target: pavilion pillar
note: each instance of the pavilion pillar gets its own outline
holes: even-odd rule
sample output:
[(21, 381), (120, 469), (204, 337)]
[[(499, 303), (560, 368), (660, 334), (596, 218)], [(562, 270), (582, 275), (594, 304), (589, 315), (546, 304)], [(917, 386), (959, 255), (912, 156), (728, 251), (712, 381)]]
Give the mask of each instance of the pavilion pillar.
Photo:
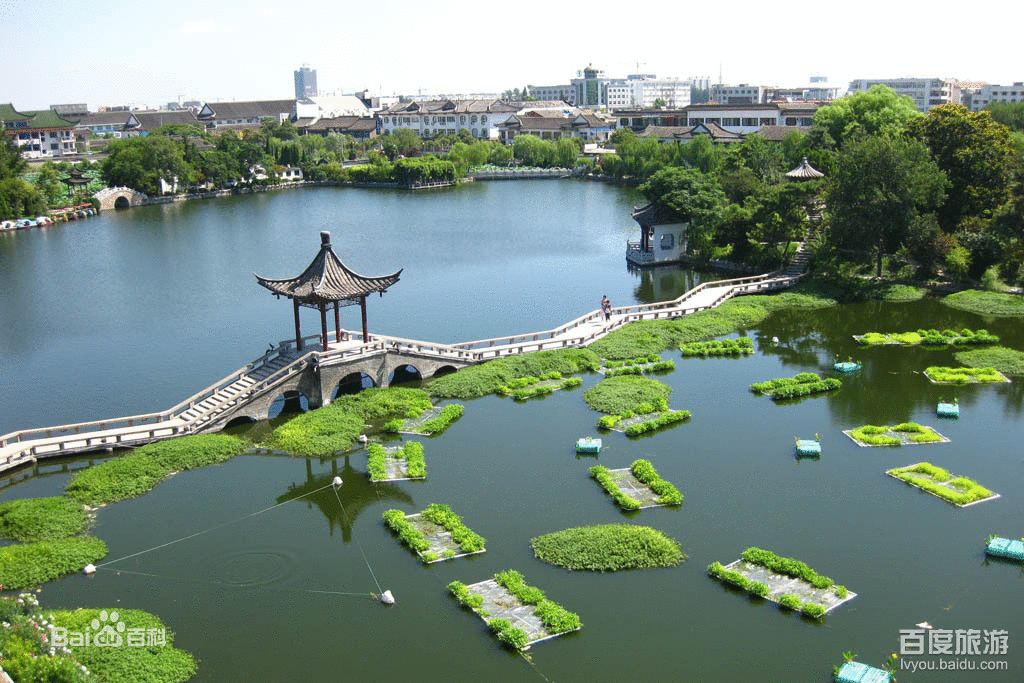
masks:
[(319, 306), (321, 321), (321, 335), (322, 347), (325, 352), (328, 350), (328, 336), (326, 312), (326, 306), (322, 301)]
[(367, 323), (366, 300), (366, 296), (363, 294), (360, 298), (361, 315), (363, 334), (363, 342), (368, 344), (368, 327)]
[(342, 342), (340, 319), (340, 314), (339, 305), (338, 301), (334, 301), (334, 319), (336, 334), (336, 342)]
[(299, 311), (300, 305), (298, 299), (293, 298), (294, 314), (294, 322), (296, 338), (296, 350), (299, 351), (303, 350), (303, 346), (300, 328), (300, 318)]

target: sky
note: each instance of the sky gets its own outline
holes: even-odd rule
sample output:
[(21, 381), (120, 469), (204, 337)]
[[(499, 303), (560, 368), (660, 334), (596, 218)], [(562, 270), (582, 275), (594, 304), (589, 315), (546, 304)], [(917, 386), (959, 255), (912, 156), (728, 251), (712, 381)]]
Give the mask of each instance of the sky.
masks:
[(319, 90), (349, 93), (368, 88), (372, 94), (496, 93), (522, 86), (567, 84), (588, 63), (613, 78), (639, 72), (681, 78), (703, 76), (732, 85), (744, 83), (793, 87), (807, 83), (811, 75), (825, 75), (832, 84), (844, 86), (853, 78), (940, 77), (1005, 84), (1024, 80), (1024, 65), (1016, 35), (1024, 15), (1024, 2), (989, 1), (971, 11), (985, 21), (960, 24), (955, 9), (895, 1), (792, 3), (790, 8), (745, 0), (720, 5), (649, 0), (630, 12), (629, 5), (521, 0), (515, 3), (415, 0), (280, 3), (261, 0), (180, 0), (170, 3), (103, 0), (0, 0), (0, 25), (6, 38), (0, 88), (0, 102), (11, 102), (17, 110), (33, 110), (66, 103), (86, 103), (92, 111), (105, 105), (161, 106), (174, 101), (293, 99), (295, 70), (305, 64), (316, 70)]

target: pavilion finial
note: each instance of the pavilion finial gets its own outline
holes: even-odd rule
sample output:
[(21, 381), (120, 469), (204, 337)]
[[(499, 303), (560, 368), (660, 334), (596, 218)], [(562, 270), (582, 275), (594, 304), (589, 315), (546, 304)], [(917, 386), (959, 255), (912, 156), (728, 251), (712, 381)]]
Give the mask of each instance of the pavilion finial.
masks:
[(330, 231), (325, 230), (320, 232), (321, 240), (322, 242), (322, 246), (330, 246)]

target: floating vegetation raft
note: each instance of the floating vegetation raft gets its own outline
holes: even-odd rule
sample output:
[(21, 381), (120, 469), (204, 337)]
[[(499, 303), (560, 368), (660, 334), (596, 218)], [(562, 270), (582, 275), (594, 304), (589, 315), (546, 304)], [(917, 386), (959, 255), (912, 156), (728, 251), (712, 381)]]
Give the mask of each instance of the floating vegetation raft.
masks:
[(659, 476), (650, 461), (640, 459), (633, 462), (630, 468), (610, 470), (602, 466), (590, 467), (590, 474), (615, 500), (618, 505), (627, 510), (634, 510), (652, 507), (683, 504), (683, 495), (671, 484)]
[(738, 337), (740, 338), (685, 343), (679, 347), (683, 357), (741, 357), (755, 353), (751, 337)]
[[(383, 428), (385, 432), (418, 434), (423, 435), (437, 435), (443, 432), (464, 413), (464, 406), (460, 404), (450, 404), (443, 407), (436, 406), (421, 410), (417, 409), (412, 411), (404, 418), (396, 418), (386, 423)], [(411, 413), (416, 413), (415, 417)]]
[(842, 384), (841, 380), (834, 378), (828, 378), (824, 379), (815, 373), (805, 372), (790, 378), (778, 378), (750, 385), (750, 390), (755, 393), (768, 395), (774, 400), (782, 400), (796, 398), (835, 390), (841, 388)]
[(959, 345), (986, 345), (999, 343), (999, 337), (988, 333), (987, 330), (981, 329), (974, 331), (966, 328), (959, 331), (948, 329), (941, 330), (931, 329), (920, 329), (915, 332), (893, 333), (882, 333), (872, 332), (862, 335), (854, 335), (854, 339), (864, 345), (921, 345), (936, 346)]
[[(645, 404), (656, 406), (664, 405), (664, 408), (657, 408), (648, 412), (667, 409), (667, 400), (673, 388), (662, 382), (649, 378), (633, 376), (621, 376), (608, 378), (589, 388), (583, 394), (584, 401), (593, 409), (608, 415), (620, 415), (628, 411), (638, 413)], [(663, 399), (666, 403), (660, 403), (657, 399)]]
[(486, 621), (491, 630), (501, 642), (516, 650), (525, 650), (535, 643), (581, 629), (582, 624), (578, 616), (545, 597), (540, 589), (527, 585), (522, 575), (514, 569), (496, 573), (492, 579), (469, 585), (454, 580), (447, 587), (462, 605), (471, 609)]
[(575, 448), (577, 453), (599, 453), (602, 447), (602, 440), (598, 438), (586, 437), (578, 439)]
[(956, 368), (933, 366), (926, 369), (925, 374), (932, 383), (943, 384), (959, 384), (1011, 382), (1008, 378), (997, 370), (991, 367), (979, 368)]
[(945, 297), (941, 300), (945, 305), (983, 315), (1000, 316), (1024, 316), (1024, 297), (1014, 294), (973, 290), (965, 290)]
[(886, 474), (960, 507), (964, 507), (997, 498), (1000, 496), (964, 476), (953, 477), (945, 470), (926, 462), (888, 470)]
[(958, 418), (959, 416), (959, 405), (956, 403), (950, 403), (940, 402), (937, 406), (937, 417)]
[(986, 554), (1024, 561), (1024, 540), (1017, 539), (1013, 540), (1000, 537), (993, 537), (988, 540), (986, 550)]
[(394, 481), (426, 478), (424, 451), (422, 444), (415, 442), (408, 442), (402, 447), (385, 447), (377, 443), (372, 443), (367, 447), (368, 459), (367, 468), (371, 481)]
[(746, 591), (752, 595), (772, 601), (784, 608), (800, 612), (806, 616), (817, 619), (846, 601), (853, 599), (857, 595), (843, 586), (835, 584), (831, 578), (817, 574), (804, 563), (791, 558), (782, 557), (766, 550), (752, 547), (745, 550), (741, 558), (726, 566), (716, 561), (708, 567), (708, 572), (712, 577)]
[(471, 530), (463, 524), (460, 517), (453, 512), (449, 506), (440, 504), (431, 504), (421, 513), (406, 516), (402, 511), (393, 509), (385, 512), (383, 518), (386, 524), (398, 535), (399, 539), (420, 556), (424, 563), (438, 562), (463, 556), (485, 552), (485, 539)]
[(546, 395), (560, 389), (568, 389), (580, 386), (583, 379), (576, 377), (564, 378), (560, 372), (552, 371), (538, 377), (530, 376), (513, 379), (506, 384), (499, 387), (495, 393), (507, 395), (519, 401), (524, 401), (532, 397)]
[(886, 671), (879, 669), (857, 662), (845, 662), (836, 675), (836, 679), (837, 683), (889, 683), (893, 680), (891, 674)]
[(917, 445), (935, 443), (949, 443), (950, 439), (940, 434), (932, 428), (915, 423), (910, 422), (889, 426), (864, 425), (855, 429), (842, 431), (856, 443), (863, 447)]
[(604, 360), (598, 371), (608, 377), (623, 375), (640, 375), (646, 373), (671, 371), (675, 369), (674, 361), (663, 361), (658, 354), (651, 354), (646, 356), (640, 356), (635, 358), (622, 360)]
[(610, 524), (572, 528), (531, 539), (531, 545), (537, 558), (554, 565), (573, 570), (608, 571), (676, 566), (686, 559), (679, 543), (662, 532), (648, 527), (626, 524)]

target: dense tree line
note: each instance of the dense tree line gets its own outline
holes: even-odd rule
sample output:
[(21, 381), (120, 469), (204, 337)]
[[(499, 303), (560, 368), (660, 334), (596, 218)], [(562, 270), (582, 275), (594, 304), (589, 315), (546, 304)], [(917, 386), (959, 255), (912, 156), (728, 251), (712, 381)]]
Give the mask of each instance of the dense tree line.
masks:
[[(613, 136), (617, 153), (600, 160), (599, 172), (640, 183), (644, 196), (676, 212), (681, 220), (691, 220), (691, 245), (698, 259), (727, 258), (762, 267), (782, 262), (791, 243), (809, 237), (815, 244), (819, 268), (847, 272), (864, 267), (864, 272), (926, 278), (942, 273), (954, 279), (981, 278), (1018, 283), (1024, 279), (1024, 105), (994, 105), (987, 111), (971, 113), (962, 105), (943, 105), (921, 115), (910, 100), (880, 85), (866, 92), (853, 94), (819, 109), (809, 133), (792, 132), (780, 143), (770, 143), (754, 133), (738, 143), (715, 145), (705, 135), (686, 143), (663, 143), (619, 129)], [(784, 173), (805, 158), (827, 175), (820, 181), (784, 182)], [(808, 215), (823, 211), (823, 220), (808, 234)]]

